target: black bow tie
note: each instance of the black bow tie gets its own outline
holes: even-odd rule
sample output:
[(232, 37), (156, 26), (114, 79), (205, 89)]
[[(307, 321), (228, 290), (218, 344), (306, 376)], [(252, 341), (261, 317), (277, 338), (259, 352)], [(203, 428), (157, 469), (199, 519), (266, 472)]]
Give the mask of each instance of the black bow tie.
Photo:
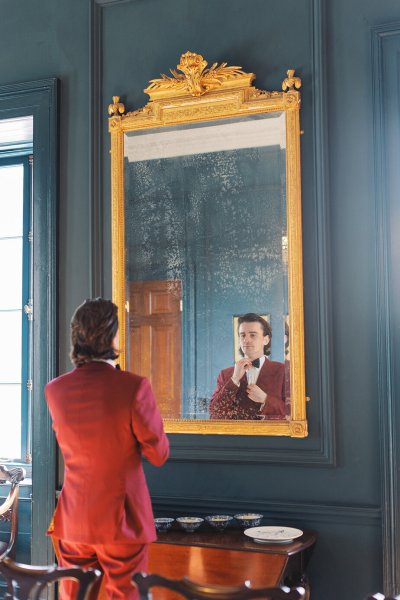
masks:
[(260, 358), (258, 358), (252, 361), (252, 366), (258, 368), (260, 367)]

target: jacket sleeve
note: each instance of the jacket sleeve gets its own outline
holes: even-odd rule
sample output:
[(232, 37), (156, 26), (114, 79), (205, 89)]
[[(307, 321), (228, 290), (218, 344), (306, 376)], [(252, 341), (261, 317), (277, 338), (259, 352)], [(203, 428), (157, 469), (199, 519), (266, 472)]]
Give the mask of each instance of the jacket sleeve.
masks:
[(237, 396), (238, 395), (239, 387), (234, 383), (230, 377), (225, 381), (222, 370), (218, 375), (216, 388), (212, 396), (209, 407), (210, 419), (231, 419), (236, 417), (238, 409), (239, 403)]
[(286, 415), (285, 371), (284, 363), (276, 363), (273, 374), (271, 378), (273, 383), (272, 386), (273, 392), (269, 393), (266, 389), (267, 399), (265, 404), (259, 413), (267, 417), (284, 419)]
[(164, 431), (162, 419), (156, 404), (155, 398), (149, 381), (145, 378), (143, 378), (137, 390), (133, 404), (132, 417), (132, 427), (134, 434), (140, 445), (142, 453), (152, 465), (159, 466), (165, 463), (169, 455), (169, 441)]

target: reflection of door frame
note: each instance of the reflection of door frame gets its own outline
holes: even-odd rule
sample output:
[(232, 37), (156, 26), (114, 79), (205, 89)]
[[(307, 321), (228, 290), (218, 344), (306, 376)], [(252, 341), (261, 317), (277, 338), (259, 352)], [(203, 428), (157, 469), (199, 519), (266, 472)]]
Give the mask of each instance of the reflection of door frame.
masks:
[[(187, 266), (182, 281), (183, 289), (182, 300), (183, 304), (182, 319), (182, 418), (185, 418), (190, 408), (191, 397), (197, 388), (196, 365), (197, 358), (196, 329), (195, 317), (196, 313), (196, 264), (187, 256), (186, 261)], [(194, 394), (193, 400), (197, 400)]]
[(180, 418), (182, 410), (182, 281), (178, 279), (147, 279), (145, 280), (135, 280), (128, 282), (129, 312), (128, 347), (128, 362), (130, 370), (148, 378), (152, 386), (161, 413), (164, 418)]

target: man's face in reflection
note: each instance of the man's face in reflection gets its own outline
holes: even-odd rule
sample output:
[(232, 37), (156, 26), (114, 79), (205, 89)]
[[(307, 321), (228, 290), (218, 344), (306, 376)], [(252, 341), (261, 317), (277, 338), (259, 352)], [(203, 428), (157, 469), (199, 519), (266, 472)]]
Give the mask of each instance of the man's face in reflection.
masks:
[(258, 322), (242, 322), (239, 327), (239, 337), (241, 350), (245, 356), (251, 360), (261, 357), (264, 353), (264, 346), (269, 344), (270, 338), (268, 335), (264, 335), (263, 326)]

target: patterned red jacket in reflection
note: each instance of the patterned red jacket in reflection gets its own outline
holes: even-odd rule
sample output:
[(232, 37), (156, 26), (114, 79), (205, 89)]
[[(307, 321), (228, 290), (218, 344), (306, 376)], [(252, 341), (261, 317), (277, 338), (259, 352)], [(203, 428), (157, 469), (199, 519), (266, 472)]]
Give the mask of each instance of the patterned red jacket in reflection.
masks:
[(221, 371), (217, 380), (217, 386), (211, 400), (209, 410), (211, 419), (257, 420), (262, 419), (280, 419), (285, 418), (285, 367), (282, 363), (266, 359), (260, 370), (256, 384), (268, 395), (264, 406), (260, 411), (260, 404), (251, 400), (248, 396), (246, 390), (248, 385), (246, 373), (242, 378), (238, 387), (231, 379), (235, 367), (230, 367)]

